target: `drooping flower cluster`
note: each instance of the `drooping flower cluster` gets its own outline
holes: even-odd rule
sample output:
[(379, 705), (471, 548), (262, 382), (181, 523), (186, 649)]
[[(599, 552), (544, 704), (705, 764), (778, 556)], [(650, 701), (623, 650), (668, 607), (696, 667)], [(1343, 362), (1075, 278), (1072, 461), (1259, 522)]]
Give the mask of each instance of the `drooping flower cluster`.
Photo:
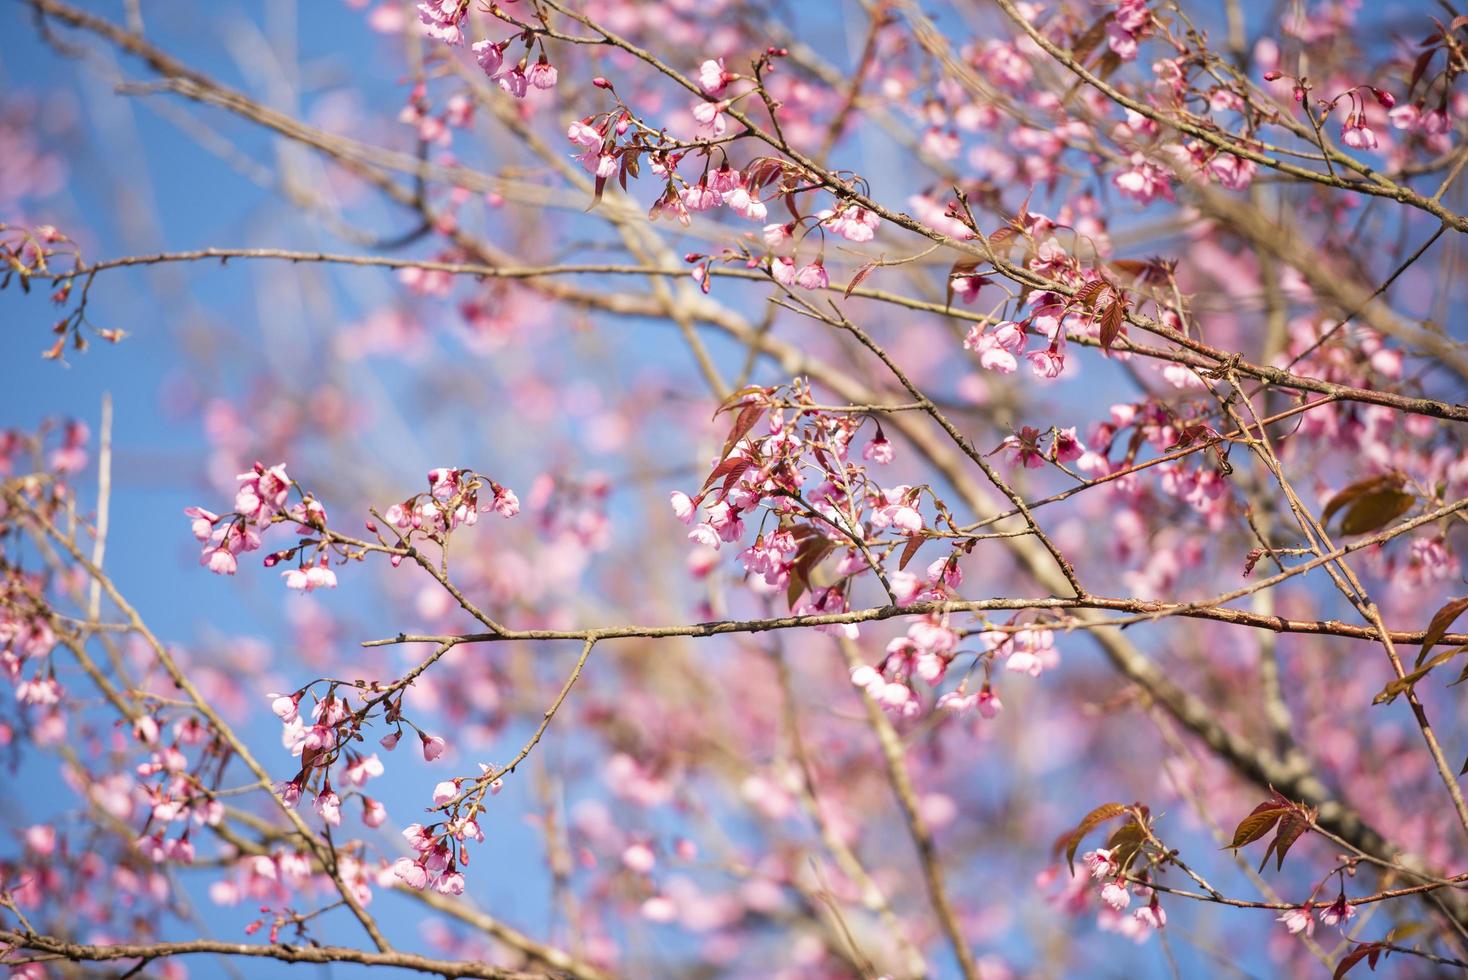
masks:
[[(520, 512), (520, 501), (513, 491), (470, 470), (441, 467), (428, 471), (429, 490), (389, 506), (382, 514), (384, 520), (406, 542), (417, 536), (439, 538), (462, 526), (474, 526), (481, 512), (494, 512), (505, 518), (512, 518)], [(481, 505), (480, 492), (487, 488), (490, 496)], [(371, 524), (368, 529), (376, 532), (376, 524)], [(401, 556), (394, 556), (394, 565)]]

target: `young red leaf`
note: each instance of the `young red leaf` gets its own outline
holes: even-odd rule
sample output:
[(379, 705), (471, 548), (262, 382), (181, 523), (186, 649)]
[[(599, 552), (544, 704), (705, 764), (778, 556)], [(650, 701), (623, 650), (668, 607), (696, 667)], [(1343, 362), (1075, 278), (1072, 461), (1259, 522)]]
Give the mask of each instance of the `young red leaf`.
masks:
[(857, 270), (843, 292), (843, 298), (849, 298), (854, 289), (858, 287), (871, 273), (882, 264), (882, 259), (867, 262)]
[(732, 393), (721, 402), (719, 406), (713, 414), (712, 418), (716, 419), (722, 414), (735, 408), (742, 407), (752, 395), (767, 396), (774, 390), (756, 385), (748, 385)]
[(727, 457), (737, 444), (753, 427), (766, 410), (765, 406), (757, 403), (750, 403), (743, 408), (737, 417), (734, 425), (725, 441), (720, 455), (721, 459)]
[(1276, 793), (1272, 793), (1268, 799), (1254, 808), (1237, 827), (1232, 840), (1224, 849), (1236, 849), (1263, 838), (1281, 817), (1292, 810), (1293, 806), (1288, 800)]
[(1124, 305), (1119, 301), (1113, 301), (1102, 314), (1099, 339), (1104, 349), (1109, 350), (1119, 336), (1124, 318)]
[(1349, 506), (1341, 523), (1340, 530), (1344, 535), (1357, 535), (1379, 530), (1411, 509), (1418, 502), (1415, 495), (1401, 490), (1387, 489), (1365, 495)]
[(1336, 512), (1364, 496), (1383, 490), (1399, 489), (1403, 484), (1402, 476), (1392, 473), (1365, 478), (1349, 484), (1329, 499), (1321, 516), (1321, 525), (1327, 524)]
[(1110, 853), (1112, 861), (1123, 871), (1127, 870), (1140, 851), (1146, 839), (1145, 830), (1136, 820), (1132, 819), (1120, 827), (1109, 837), (1105, 846)]
[(1058, 853), (1064, 849), (1070, 870), (1074, 874), (1074, 855), (1085, 836), (1105, 821), (1128, 812), (1127, 807), (1119, 803), (1108, 803), (1100, 805), (1086, 815), (1074, 829), (1058, 838), (1053, 847), (1053, 853)]
[(792, 606), (799, 597), (809, 586), (810, 574), (819, 563), (835, 549), (835, 543), (823, 536), (812, 536), (803, 541), (799, 547), (789, 573), (789, 584), (787, 588), (787, 604)]
[(741, 457), (733, 459), (725, 458), (712, 471), (701, 489), (705, 490), (716, 481), (732, 472), (737, 472), (750, 465), (750, 460)]
[(1341, 959), (1333, 975), (1332, 980), (1340, 980), (1353, 968), (1364, 960), (1368, 961), (1369, 968), (1374, 971), (1379, 958), (1384, 951), (1390, 952), (1389, 948), (1379, 942), (1361, 944)]
[(1438, 610), (1431, 619), (1423, 639), (1423, 643), (1415, 664), (1420, 666), (1426, 658), (1432, 646), (1441, 641), (1453, 623), (1468, 607), (1468, 597), (1461, 597), (1450, 601)]
[(899, 570), (903, 570), (911, 560), (925, 539), (924, 535), (918, 534), (911, 534), (902, 551), (899, 560)]
[(1264, 854), (1259, 870), (1262, 871), (1273, 851), (1277, 858), (1277, 871), (1281, 870), (1286, 853), (1293, 845), (1308, 829), (1309, 825), (1304, 816), (1294, 809), (1280, 819), (1277, 833)]

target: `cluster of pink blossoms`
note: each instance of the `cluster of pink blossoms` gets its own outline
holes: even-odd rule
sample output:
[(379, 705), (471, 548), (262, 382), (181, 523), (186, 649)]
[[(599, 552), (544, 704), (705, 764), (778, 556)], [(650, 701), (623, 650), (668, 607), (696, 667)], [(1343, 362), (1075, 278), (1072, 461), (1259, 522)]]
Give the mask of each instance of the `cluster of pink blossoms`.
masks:
[(1048, 461), (1063, 465), (1073, 461), (1082, 460), (1087, 454), (1086, 448), (1076, 435), (1074, 427), (1053, 430), (1049, 450), (1044, 449), (1041, 445), (1042, 432), (1030, 426), (1024, 426), (1019, 433), (1009, 435), (1000, 444), (996, 452), (1004, 452), (1006, 461), (1010, 465), (1025, 468), (1040, 468)]
[(1148, 900), (1147, 904), (1133, 911), (1130, 922), (1123, 926), (1119, 923), (1109, 921), (1111, 928), (1140, 940), (1151, 930), (1165, 927), (1167, 920), (1166, 912), (1159, 904), (1157, 891), (1143, 884), (1133, 883), (1129, 886), (1124, 877), (1125, 869), (1106, 848), (1099, 848), (1083, 855), (1083, 862), (1093, 880), (1104, 880), (1100, 893), (1103, 909), (1119, 914), (1123, 913), (1131, 903), (1133, 895)]
[(1128, 62), (1136, 59), (1141, 41), (1150, 35), (1154, 26), (1153, 16), (1147, 6), (1146, 0), (1120, 0), (1115, 11), (1107, 21), (1105, 29), (1108, 47), (1123, 61)]
[[(195, 853), (190, 837), (191, 827), (218, 826), (224, 818), (224, 805), (200, 785), (183, 750), (188, 747), (199, 748), (206, 757), (213, 749), (214, 736), (210, 728), (191, 715), (172, 724), (172, 744), (161, 743), (162, 732), (155, 718), (145, 715), (135, 721), (132, 731), (137, 741), (152, 748), (149, 759), (136, 767), (136, 775), (141, 779), (157, 778), (157, 782), (140, 786), (139, 791), (147, 812), (147, 820), (135, 844), (139, 852), (156, 864), (168, 860), (192, 864)], [(178, 837), (168, 836), (174, 824), (183, 824)]]
[(199, 562), (217, 574), (232, 575), (237, 571), (237, 555), (257, 550), (261, 547), (261, 532), (284, 514), (309, 530), (324, 527), (326, 514), (318, 502), (307, 498), (287, 512), (288, 497), (293, 484), (283, 463), (269, 468), (257, 462), (252, 470), (237, 476), (241, 483), (235, 497), (235, 511), (222, 516), (202, 507), (188, 507), (183, 513), (192, 519), (191, 528), (196, 538), (204, 544)]
[[(863, 665), (850, 670), (851, 684), (862, 689), (886, 711), (902, 718), (914, 718), (923, 712), (923, 703), (913, 683), (916, 679), (934, 687), (941, 684), (951, 663), (959, 654), (960, 634), (948, 625), (946, 617), (935, 614), (913, 618), (910, 622), (906, 634), (889, 641), (884, 659), (875, 667)], [(981, 707), (982, 715), (993, 718), (1001, 705), (985, 684), (982, 694), (969, 703), (960, 691), (955, 698), (939, 699), (938, 706), (950, 711), (960, 711), (970, 707)], [(943, 586), (945, 561), (940, 558), (929, 570), (930, 580), (913, 598), (940, 600), (949, 596)]]
[[(1303, 908), (1288, 910), (1276, 918), (1291, 935), (1313, 936), (1315, 928), (1315, 919), (1312, 913), (1312, 907), (1308, 904)], [(1344, 924), (1357, 915), (1357, 907), (1346, 901), (1343, 893), (1333, 902), (1327, 906), (1320, 907), (1317, 913), (1322, 923), (1344, 928)]]
[[(1053, 379), (1064, 373), (1065, 364), (1064, 345), (1064, 331), (1058, 319), (1048, 314), (1038, 314), (1026, 322), (1002, 321), (987, 329), (980, 325), (972, 327), (965, 338), (964, 347), (978, 354), (980, 367), (1001, 374), (1012, 374), (1018, 367), (1018, 355), (1022, 354), (1029, 362), (1033, 374), (1040, 379)], [(1053, 331), (1049, 344), (1025, 352), (1028, 331), (1031, 327), (1042, 328), (1046, 325)]]
[(504, 67), (503, 53), (508, 42), (495, 43), (482, 39), (471, 46), (477, 63), (487, 76), (498, 84), (502, 90), (516, 98), (525, 98), (531, 89), (548, 90), (556, 86), (558, 79), (558, 70), (542, 55), (535, 63), (527, 65), (523, 61), (508, 68)]
[[(508, 69), (504, 68), (504, 52), (509, 42), (492, 42), (486, 39), (475, 42), (471, 48), (477, 62), (484, 72), (506, 92), (517, 98), (525, 98), (530, 88), (549, 89), (554, 87), (558, 79), (557, 69), (550, 65), (543, 54), (536, 63), (527, 65), (524, 60)], [(470, 6), (469, 0), (422, 0), (416, 7), (425, 34), (452, 46), (462, 45)]]
[[(426, 826), (414, 822), (403, 831), (403, 836), (417, 856), (399, 858), (392, 867), (393, 874), (407, 886), (420, 890), (429, 887), (443, 894), (458, 895), (464, 893), (465, 879), (458, 867), (469, 865), (466, 843), (471, 840), (481, 843), (486, 838), (473, 816), (459, 820)], [(457, 791), (456, 783), (440, 783), (435, 793), (436, 801), (446, 793), (451, 796)]]
[[(513, 491), (468, 469), (439, 467), (428, 471), (429, 491), (391, 505), (383, 512), (383, 519), (406, 538), (418, 534), (434, 537), (442, 535), (462, 526), (472, 526), (477, 523), (479, 513), (492, 511), (507, 519), (520, 513), (520, 501)], [(490, 491), (490, 499), (481, 506), (479, 493), (487, 484)], [(398, 564), (399, 556), (394, 556), (394, 565)], [(375, 531), (375, 524), (368, 527)]]

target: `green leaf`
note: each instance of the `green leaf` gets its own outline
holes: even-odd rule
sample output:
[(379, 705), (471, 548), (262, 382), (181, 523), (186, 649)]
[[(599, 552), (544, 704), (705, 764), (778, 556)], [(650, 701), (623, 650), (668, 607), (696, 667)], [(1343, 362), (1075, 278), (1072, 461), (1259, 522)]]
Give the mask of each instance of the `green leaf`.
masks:
[(1427, 923), (1413, 920), (1401, 923), (1389, 930), (1384, 941), (1399, 944), (1404, 940), (1424, 931), (1428, 928)]

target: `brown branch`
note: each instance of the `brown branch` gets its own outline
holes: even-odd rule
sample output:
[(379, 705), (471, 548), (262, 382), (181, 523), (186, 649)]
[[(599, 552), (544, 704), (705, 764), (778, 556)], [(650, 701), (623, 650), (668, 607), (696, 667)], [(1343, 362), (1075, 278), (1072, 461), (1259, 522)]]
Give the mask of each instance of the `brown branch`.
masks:
[(270, 795), (287, 818), (307, 842), (328, 873), (343, 899), (380, 951), (388, 952), (391, 948), (372, 917), (357, 899), (338, 871), (330, 845), (322, 842), (312, 833), (298, 812), (287, 804), (274, 792), (272, 778), (243, 741), (223, 719), (178, 665), (172, 655), (148, 628), (137, 611), (122, 595), (108, 576), (85, 556), (75, 543), (61, 533), (50, 520), (33, 508), (23, 496), (8, 487), (3, 487), (3, 496), (12, 508), (24, 514), (44, 536), (49, 538), (66, 551), (74, 562), (101, 585), (110, 600), (142, 638), (174, 684), (187, 695), (195, 708), (256, 778), (258, 786)]
[(1049, 39), (1023, 16), (1010, 0), (993, 0), (996, 4), (1032, 41), (1063, 66), (1115, 103), (1159, 124), (1170, 127), (1243, 159), (1247, 159), (1287, 175), (1323, 185), (1392, 199), (1429, 213), (1457, 231), (1468, 231), (1468, 219), (1445, 208), (1435, 200), (1423, 196), (1327, 145), (1322, 145), (1326, 160), (1347, 166), (1368, 179), (1355, 182), (1301, 167), (1257, 151), (1250, 145), (1184, 119), (1168, 117), (1150, 105), (1128, 96), (1081, 65), (1073, 55)]
[[(953, 948), (962, 974), (967, 980), (977, 980), (980, 972), (947, 891), (944, 871), (929, 827), (923, 817), (906, 763), (902, 740), (885, 712), (864, 688), (860, 693), (869, 725), (877, 738), (891, 784), (915, 846), (929, 898), (944, 934)], [(865, 665), (854, 642), (842, 637), (838, 642), (844, 659), (850, 669)]]
[[(55, 937), (27, 932), (0, 930), (0, 941), (9, 945), (10, 953), (0, 955), (0, 964), (12, 965), (57, 960), (76, 962), (103, 962), (138, 959), (146, 963), (156, 960), (188, 955), (205, 954), (271, 959), (286, 963), (342, 963), (399, 968), (451, 978), (484, 978), (488, 980), (544, 980), (550, 974), (506, 969), (475, 961), (446, 960), (400, 952), (372, 952), (337, 946), (295, 946), (284, 944), (260, 945), (202, 939), (182, 942), (163, 942), (147, 944), (81, 944)], [(18, 958), (13, 955), (22, 950), (44, 955)]]

